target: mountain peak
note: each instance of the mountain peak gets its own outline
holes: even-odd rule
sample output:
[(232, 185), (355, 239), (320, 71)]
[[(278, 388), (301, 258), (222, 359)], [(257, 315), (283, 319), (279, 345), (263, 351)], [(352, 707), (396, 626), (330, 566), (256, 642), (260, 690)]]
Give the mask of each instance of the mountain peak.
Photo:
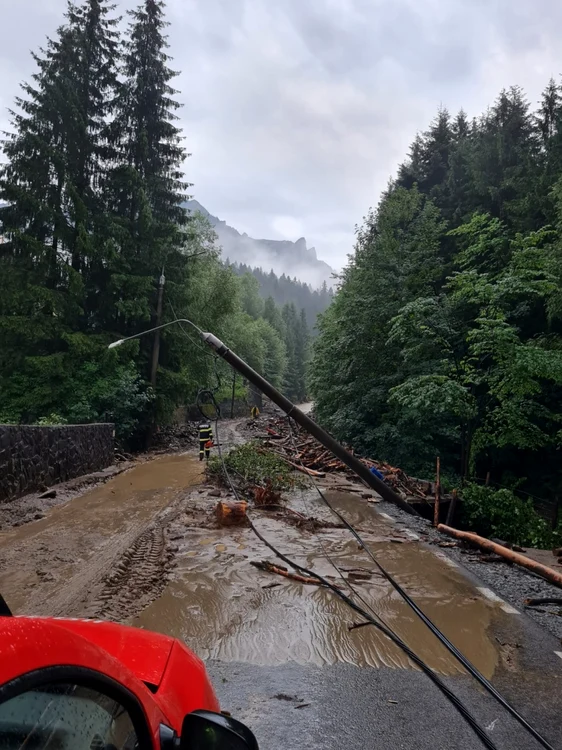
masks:
[(315, 247), (308, 249), (306, 240), (303, 236), (294, 242), (286, 240), (252, 239), (246, 233), (242, 234), (212, 214), (196, 200), (191, 200), (183, 205), (191, 212), (199, 212), (207, 217), (217, 234), (223, 257), (231, 262), (262, 269), (266, 272), (273, 270), (276, 275), (280, 276), (284, 274), (290, 278), (296, 278), (318, 289), (325, 281), (329, 287), (333, 285), (333, 269), (326, 263), (318, 259)]

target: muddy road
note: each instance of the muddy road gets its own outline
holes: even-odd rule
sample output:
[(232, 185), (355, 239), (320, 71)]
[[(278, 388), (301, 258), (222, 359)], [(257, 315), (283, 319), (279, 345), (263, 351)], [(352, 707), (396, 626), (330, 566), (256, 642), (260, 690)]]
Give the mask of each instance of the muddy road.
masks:
[[(207, 662), (223, 706), (254, 728), (262, 750), (309, 748), (479, 748), (479, 742), (433, 685), (391, 644), (370, 626), (350, 632), (347, 627), (357, 618), (341, 601), (324, 589), (295, 582), (257, 570), (250, 562), (275, 559), (248, 528), (219, 528), (213, 510), (224, 491), (207, 484), (195, 454), (155, 457), (56, 507), (47, 509), (44, 518), (0, 533), (0, 590), (15, 612), (46, 615), (108, 618), (180, 637)], [(531, 719), (558, 748), (562, 746), (562, 660), (555, 654), (562, 646), (519, 611), (497, 600), (481, 583), (410, 530), (406, 523), (381, 515), (375, 498), (361, 489), (327, 479), (331, 501), (358, 529), (381, 561), (461, 651)], [(327, 558), (333, 558), (376, 612), (445, 679), (475, 712), (500, 748), (520, 749), (537, 747), (488, 697), (483, 695), (383, 579), (343, 528), (321, 528), (313, 533), (288, 523), (284, 514), (253, 511), (253, 518), (262, 533), (290, 557), (341, 584)], [(330, 518), (315, 491), (304, 490), (293, 493), (289, 506), (300, 514), (326, 521)], [(237, 421), (223, 425), (220, 437), (225, 449), (244, 440)]]

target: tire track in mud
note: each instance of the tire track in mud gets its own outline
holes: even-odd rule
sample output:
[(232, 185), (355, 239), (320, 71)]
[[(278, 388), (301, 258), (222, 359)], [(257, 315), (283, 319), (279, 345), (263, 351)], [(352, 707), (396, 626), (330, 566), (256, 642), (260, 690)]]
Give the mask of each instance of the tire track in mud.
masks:
[(159, 596), (167, 585), (169, 574), (173, 566), (174, 551), (167, 546), (163, 523), (156, 523), (141, 534), (130, 548), (120, 557), (110, 573), (105, 576), (102, 583), (102, 589), (97, 598), (88, 608), (88, 615), (116, 621), (122, 621), (134, 616)]
[[(161, 511), (151, 524), (142, 531), (128, 548), (114, 560), (110, 568), (105, 567), (105, 573), (80, 610), (80, 616), (124, 622), (131, 620), (162, 595), (178, 562), (177, 556), (178, 546), (172, 541), (181, 537), (193, 518), (197, 515), (197, 523), (207, 525), (210, 519), (197, 503), (201, 491), (194, 487), (187, 495), (181, 494), (166, 508)], [(175, 528), (175, 536), (171, 534)]]
[(44, 519), (0, 533), (0, 588), (14, 610), (19, 613), (46, 616), (91, 617), (103, 611), (113, 619), (126, 618), (140, 606), (145, 606), (160, 594), (173, 564), (173, 546), (167, 543), (166, 530), (169, 524), (191, 504), (191, 494), (199, 488), (203, 479), (199, 462), (190, 454), (174, 454), (143, 463), (103, 485), (51, 510)]

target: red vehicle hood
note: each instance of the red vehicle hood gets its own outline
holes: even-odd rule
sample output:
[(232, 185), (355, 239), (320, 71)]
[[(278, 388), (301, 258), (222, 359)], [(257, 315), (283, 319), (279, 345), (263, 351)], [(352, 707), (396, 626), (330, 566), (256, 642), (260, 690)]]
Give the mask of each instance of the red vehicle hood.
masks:
[(107, 622), (65, 619), (55, 620), (57, 625), (100, 647), (151, 688), (155, 701), (179, 733), (185, 714), (201, 709), (219, 712), (220, 707), (202, 661), (179, 640), (156, 633)]
[(159, 687), (167, 665), (174, 642), (173, 638), (147, 631), (107, 622), (67, 619), (56, 619), (57, 625), (74, 633), (101, 647), (133, 673), (143, 682), (155, 687)]

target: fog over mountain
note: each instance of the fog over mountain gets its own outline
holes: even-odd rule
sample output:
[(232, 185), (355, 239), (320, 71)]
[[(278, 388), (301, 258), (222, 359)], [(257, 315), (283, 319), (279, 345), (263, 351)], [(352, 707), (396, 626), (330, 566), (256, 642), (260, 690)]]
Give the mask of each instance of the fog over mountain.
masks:
[(309, 284), (314, 288), (319, 288), (325, 281), (329, 287), (335, 283), (332, 277), (333, 270), (328, 264), (317, 258), (316, 248), (308, 248), (305, 238), (299, 238), (294, 242), (251, 238), (246, 233), (242, 234), (225, 222), (212, 215), (197, 200), (190, 200), (185, 205), (188, 210), (201, 213), (206, 216), (218, 235), (218, 242), (222, 249), (222, 258), (233, 263), (245, 264), (254, 268), (260, 268), (267, 272), (273, 270), (276, 275), (280, 276), (284, 274)]

